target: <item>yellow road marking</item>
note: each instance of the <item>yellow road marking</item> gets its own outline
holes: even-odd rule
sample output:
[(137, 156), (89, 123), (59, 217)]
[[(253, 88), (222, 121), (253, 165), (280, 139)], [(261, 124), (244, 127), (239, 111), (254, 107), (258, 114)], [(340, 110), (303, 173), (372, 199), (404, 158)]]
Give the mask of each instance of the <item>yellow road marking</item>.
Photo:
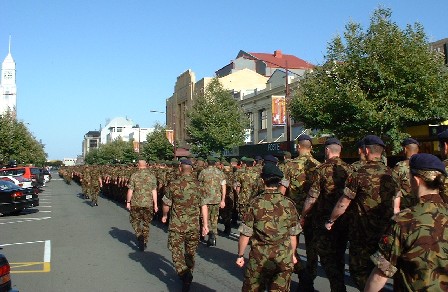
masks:
[[(11, 270), (10, 272), (11, 274), (26, 273), (46, 273), (51, 271), (51, 266), (50, 262), (22, 262), (18, 263), (10, 263)], [(33, 270), (22, 269), (22, 268), (33, 267), (40, 267), (41, 265), (41, 269)]]

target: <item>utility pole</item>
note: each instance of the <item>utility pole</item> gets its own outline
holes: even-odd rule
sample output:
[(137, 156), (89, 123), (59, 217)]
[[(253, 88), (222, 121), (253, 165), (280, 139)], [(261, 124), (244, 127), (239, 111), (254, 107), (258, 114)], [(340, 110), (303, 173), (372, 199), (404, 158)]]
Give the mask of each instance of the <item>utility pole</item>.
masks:
[(291, 128), (290, 130), (291, 124), (290, 111), (289, 107), (290, 103), (289, 92), (289, 85), (288, 66), (287, 62), (286, 60), (285, 72), (286, 76), (285, 93), (285, 105), (286, 125), (286, 131), (287, 151), (292, 153), (291, 148)]

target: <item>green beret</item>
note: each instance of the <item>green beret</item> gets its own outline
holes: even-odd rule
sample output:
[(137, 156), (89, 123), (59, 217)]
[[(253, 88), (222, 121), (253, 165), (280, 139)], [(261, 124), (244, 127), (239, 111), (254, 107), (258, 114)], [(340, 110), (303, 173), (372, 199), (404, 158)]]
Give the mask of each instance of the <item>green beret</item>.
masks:
[(179, 166), (180, 165), (180, 161), (176, 160), (174, 160), (171, 162), (173, 166)]
[(230, 162), (238, 162), (238, 159), (236, 158), (231, 158)]
[(224, 166), (230, 166), (230, 163), (224, 160), (223, 162), (222, 162)]

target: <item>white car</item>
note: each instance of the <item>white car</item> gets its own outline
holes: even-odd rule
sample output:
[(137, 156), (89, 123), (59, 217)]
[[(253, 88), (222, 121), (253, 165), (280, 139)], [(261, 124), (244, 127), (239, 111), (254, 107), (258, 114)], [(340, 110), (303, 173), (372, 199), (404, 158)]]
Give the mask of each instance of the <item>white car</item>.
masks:
[(18, 176), (0, 176), (0, 180), (5, 180), (10, 181), (20, 187), (28, 189), (29, 188), (33, 188), (32, 181), (32, 180), (26, 178), (20, 175), (16, 175)]

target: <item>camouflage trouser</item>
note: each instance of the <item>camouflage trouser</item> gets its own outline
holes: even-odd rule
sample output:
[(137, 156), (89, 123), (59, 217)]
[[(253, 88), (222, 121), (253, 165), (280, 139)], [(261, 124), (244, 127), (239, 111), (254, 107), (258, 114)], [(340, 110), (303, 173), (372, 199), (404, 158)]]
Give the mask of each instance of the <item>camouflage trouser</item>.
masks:
[(303, 227), (303, 233), (305, 241), (306, 253), (307, 260), (306, 267), (306, 271), (310, 277), (310, 278), (314, 280), (317, 276), (318, 256), (317, 251), (315, 245), (313, 241), (314, 234), (314, 230), (312, 222), (312, 216), (311, 218), (307, 218)]
[(351, 240), (349, 250), (349, 267), (350, 275), (355, 284), (359, 290), (363, 291), (368, 278), (374, 266), (373, 262), (370, 260), (370, 256), (376, 251), (377, 247), (374, 245), (373, 249), (367, 242), (362, 242), (356, 243)]
[(215, 235), (218, 234), (218, 226), (219, 208), (219, 204), (209, 204), (207, 205), (208, 209), (209, 221), (210, 222), (209, 226), (209, 230), (215, 234)]
[(97, 203), (98, 201), (98, 197), (100, 190), (100, 189), (99, 185), (91, 185), (90, 188), (89, 196), (90, 196), (92, 202)]
[(82, 194), (87, 195), (88, 195), (88, 187), (89, 187), (87, 183), (85, 183), (83, 182), (85, 181), (81, 182)]
[(196, 252), (199, 242), (199, 231), (196, 229), (184, 232), (174, 231), (170, 230), (168, 237), (168, 247), (172, 254), (172, 259), (177, 273), (180, 275), (184, 274), (188, 270), (193, 270), (195, 262), (195, 256)]
[(242, 203), (238, 203), (238, 206), (237, 206), (239, 218), (240, 219), (242, 220), (249, 207), (248, 204)]
[(267, 287), (268, 291), (290, 291), (291, 276), (293, 271), (292, 252), (281, 250), (282, 246), (281, 246), (272, 251), (258, 250), (255, 248), (251, 249), (247, 266), (244, 277), (242, 291), (265, 291)]
[[(330, 283), (330, 287), (332, 292), (346, 291), (346, 287), (344, 282), (345, 272), (345, 254), (347, 243), (347, 235), (343, 233), (342, 234), (338, 232), (337, 228), (332, 228), (331, 232), (325, 229), (323, 223), (315, 230), (314, 239), (314, 243), (317, 252), (320, 258), (320, 261), (323, 268)], [(340, 223), (338, 221), (334, 224)]]
[(145, 244), (146, 242), (147, 244), (149, 234), (150, 224), (153, 217), (153, 208), (133, 206), (131, 206), (130, 213), (130, 222), (134, 230), (137, 237), (143, 236)]
[(72, 180), (71, 176), (67, 175), (64, 175), (63, 178), (65, 182), (65, 183), (70, 185), (71, 184), (71, 180)]
[(220, 208), (220, 213), (223, 220), (223, 224), (225, 225), (229, 225), (231, 224), (232, 216), (234, 208), (234, 202), (233, 195), (231, 196), (226, 196), (225, 199), (225, 208), (221, 209)]

